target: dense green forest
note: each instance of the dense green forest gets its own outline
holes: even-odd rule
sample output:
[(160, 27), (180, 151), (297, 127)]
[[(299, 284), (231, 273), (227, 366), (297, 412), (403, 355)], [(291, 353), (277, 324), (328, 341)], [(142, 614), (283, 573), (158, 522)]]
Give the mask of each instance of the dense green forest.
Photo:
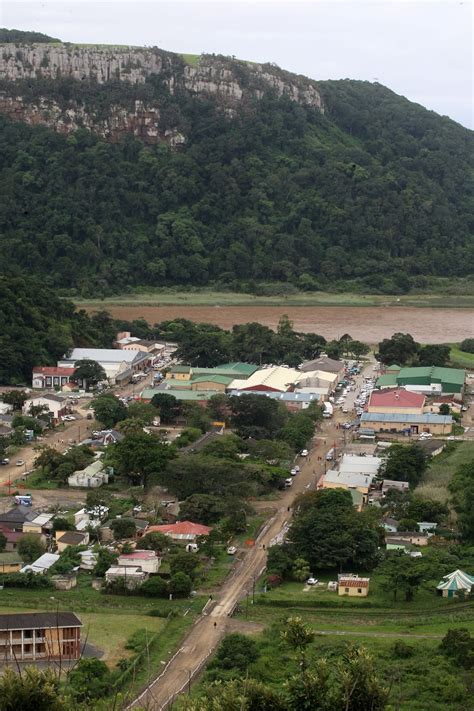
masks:
[(31, 368), (36, 365), (55, 365), (57, 360), (71, 347), (82, 345), (109, 345), (108, 334), (104, 334), (100, 318), (89, 318), (84, 311), (77, 311), (71, 302), (61, 299), (39, 279), (15, 277), (0, 276), (0, 384), (12, 384), (29, 382), (31, 378)]
[[(64, 105), (71, 101), (103, 118), (114, 105), (131, 106), (136, 98), (160, 104), (161, 130), (176, 126), (186, 137), (184, 148), (172, 149), (163, 143), (149, 148), (130, 135), (118, 144), (106, 143), (83, 128), (67, 138), (40, 127), (34, 128), (0, 117), (0, 270), (12, 275), (36, 274), (50, 285), (81, 296), (123, 292), (135, 286), (199, 285), (251, 290), (262, 281), (286, 282), (304, 290), (326, 289), (345, 284), (368, 291), (400, 293), (425, 285), (427, 276), (467, 276), (474, 262), (474, 202), (472, 186), (472, 132), (411, 102), (375, 83), (345, 80), (318, 83), (325, 105), (325, 114), (267, 91), (261, 99), (247, 100), (230, 116), (213, 96), (191, 95), (180, 88), (170, 95), (162, 76), (154, 76), (138, 87), (116, 82), (101, 85), (64, 79), (15, 82), (16, 89), (29, 101), (44, 95)], [(245, 82), (245, 63), (234, 63), (240, 80)], [(174, 55), (173, 73), (182, 71), (181, 60)]]

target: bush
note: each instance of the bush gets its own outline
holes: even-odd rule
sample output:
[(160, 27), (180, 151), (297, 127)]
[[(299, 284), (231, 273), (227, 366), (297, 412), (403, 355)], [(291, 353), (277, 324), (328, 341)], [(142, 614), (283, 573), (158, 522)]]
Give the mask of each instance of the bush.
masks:
[(400, 659), (404, 659), (412, 657), (414, 655), (415, 651), (413, 647), (402, 640), (397, 640), (392, 647), (392, 655)]
[(460, 350), (470, 353), (474, 353), (474, 338), (470, 338), (463, 340), (461, 344), (460, 345)]
[(76, 667), (69, 673), (68, 678), (69, 686), (72, 691), (73, 697), (78, 701), (89, 701), (103, 697), (109, 692), (111, 674), (106, 664), (102, 661), (96, 658), (81, 658)]
[(139, 589), (140, 594), (151, 597), (166, 597), (168, 594), (168, 585), (166, 581), (162, 577), (158, 576), (153, 576), (144, 582)]
[(277, 574), (271, 574), (267, 576), (267, 586), (271, 588), (274, 588), (279, 586), (282, 582), (282, 577)]
[(224, 669), (238, 669), (244, 672), (251, 663), (257, 660), (259, 655), (257, 643), (254, 640), (239, 633), (233, 633), (226, 636), (218, 648), (215, 658), (212, 663), (212, 667)]
[(179, 597), (188, 597), (192, 589), (192, 581), (190, 577), (184, 573), (178, 572), (171, 577), (169, 585), (169, 590), (174, 596)]
[(53, 587), (51, 580), (46, 576), (40, 575), (36, 575), (30, 571), (26, 573), (15, 573), (7, 574), (2, 576), (2, 584), (6, 587), (13, 587), (35, 589), (44, 589)]

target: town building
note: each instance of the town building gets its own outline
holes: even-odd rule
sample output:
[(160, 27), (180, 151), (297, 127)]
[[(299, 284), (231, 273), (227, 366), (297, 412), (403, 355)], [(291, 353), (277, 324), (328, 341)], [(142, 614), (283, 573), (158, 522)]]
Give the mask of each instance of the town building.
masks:
[(339, 379), (342, 379), (345, 370), (345, 366), (343, 362), (338, 360), (333, 359), (326, 356), (321, 356), (313, 360), (303, 362), (299, 367), (299, 370), (305, 372), (318, 370), (335, 374), (339, 376)]
[(153, 525), (148, 528), (148, 533), (157, 532), (162, 533), (168, 536), (173, 540), (180, 542), (195, 542), (199, 536), (208, 536), (212, 529), (211, 527), (198, 524), (188, 521), (183, 521), (172, 524)]
[(57, 660), (59, 659), (70, 660), (80, 659), (81, 647), (80, 639), (82, 623), (75, 613), (69, 612), (57, 611), (53, 612), (0, 614), (0, 658), (6, 661), (16, 661)]
[(373, 456), (361, 456), (344, 454), (340, 462), (338, 469), (333, 469), (326, 472), (321, 478), (318, 483), (318, 488), (334, 488), (353, 489), (364, 495), (364, 502), (367, 503), (367, 496), (382, 462), (381, 458)]
[(37, 407), (38, 406), (47, 408), (46, 413), (51, 413), (54, 421), (58, 421), (60, 417), (68, 413), (70, 408), (70, 403), (67, 396), (54, 393), (44, 393), (44, 394), (31, 397), (24, 402), (22, 409), (23, 415), (29, 415), (31, 406)]
[(462, 595), (470, 595), (473, 587), (474, 587), (474, 576), (472, 576), (459, 569), (458, 569), (443, 577), (443, 580), (438, 584), (436, 589), (438, 594), (448, 598), (455, 597)]
[(461, 369), (447, 368), (435, 366), (429, 366), (427, 367), (418, 367), (402, 368), (398, 371), (394, 371), (386, 374), (379, 377), (376, 383), (376, 388), (382, 388), (403, 387), (409, 390), (422, 393), (429, 395), (447, 394), (454, 395), (459, 399), (463, 398), (466, 375), (466, 371)]
[(75, 371), (75, 367), (66, 367), (34, 366), (32, 373), (32, 389), (61, 389), (70, 383)]
[[(278, 401), (285, 405), (286, 408), (291, 411), (297, 411), (305, 409), (312, 403), (319, 403), (321, 398), (320, 394), (311, 389), (311, 392), (307, 392), (300, 390), (293, 392), (253, 392), (252, 394), (264, 396)], [(244, 396), (249, 393), (241, 390), (231, 390), (228, 394), (235, 397)], [(326, 389), (322, 392), (327, 393)]]
[(429, 537), (428, 533), (422, 533), (415, 531), (398, 531), (393, 536), (389, 534), (385, 536), (385, 540), (386, 544), (393, 543), (394, 538), (395, 539), (405, 544), (409, 544), (419, 546), (424, 546), (428, 545)]
[(80, 552), (79, 554), (81, 561), (79, 566), (81, 570), (92, 571), (97, 563), (98, 558), (98, 554), (92, 550), (88, 549), (88, 550)]
[(137, 350), (104, 349), (84, 348), (74, 348), (70, 355), (64, 356), (62, 360), (58, 361), (58, 367), (76, 367), (78, 362), (85, 359), (95, 361), (104, 369), (107, 378), (110, 382), (119, 384), (130, 380), (133, 374), (141, 370), (151, 362), (150, 354)]
[(19, 533), (23, 533), (23, 523), (32, 521), (38, 517), (40, 513), (28, 506), (22, 505), (18, 505), (4, 513), (0, 513), (0, 526)]
[(423, 394), (410, 391), (403, 388), (397, 388), (393, 389), (372, 390), (366, 409), (370, 413), (378, 413), (382, 414), (386, 413), (407, 414), (421, 415), (424, 411), (424, 407), (426, 398)]
[(415, 414), (377, 413), (366, 412), (361, 415), (360, 420), (361, 427), (367, 427), (371, 428), (377, 432), (381, 432), (397, 434), (402, 434), (407, 436), (420, 434), (422, 432), (426, 432), (437, 435), (446, 435), (451, 433), (453, 422), (451, 415), (442, 415), (429, 413)]
[(42, 535), (49, 535), (53, 527), (54, 514), (43, 513), (38, 515), (34, 519), (23, 522), (23, 533), (36, 533)]
[(100, 458), (88, 465), (84, 470), (78, 470), (68, 477), (68, 485), (72, 487), (97, 488), (109, 482), (109, 476), (107, 470), (104, 469), (104, 465)]
[(369, 589), (370, 578), (363, 578), (356, 575), (346, 574), (338, 575), (338, 595), (341, 596), (366, 597), (368, 595)]
[(120, 554), (117, 561), (117, 566), (139, 566), (145, 572), (149, 574), (154, 574), (158, 572), (161, 562), (161, 558), (157, 555), (155, 551), (149, 550), (143, 550), (135, 549), (132, 553)]
[(382, 486), (381, 490), (384, 497), (390, 490), (396, 490), (402, 492), (408, 492), (409, 488), (409, 482), (385, 479), (382, 482)]

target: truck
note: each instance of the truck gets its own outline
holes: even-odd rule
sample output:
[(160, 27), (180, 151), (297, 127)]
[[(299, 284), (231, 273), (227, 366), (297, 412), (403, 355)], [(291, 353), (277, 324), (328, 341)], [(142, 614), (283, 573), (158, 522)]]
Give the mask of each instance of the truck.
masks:
[(323, 405), (324, 406), (323, 415), (324, 418), (329, 418), (333, 416), (333, 407), (332, 403), (328, 402), (324, 402)]

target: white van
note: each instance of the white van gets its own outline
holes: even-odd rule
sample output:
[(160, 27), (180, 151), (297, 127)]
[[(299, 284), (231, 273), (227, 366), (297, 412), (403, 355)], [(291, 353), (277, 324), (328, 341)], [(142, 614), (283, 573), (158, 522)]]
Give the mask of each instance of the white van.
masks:
[(335, 451), (333, 447), (332, 449), (330, 449), (326, 455), (326, 460), (328, 461), (332, 461), (334, 458)]

